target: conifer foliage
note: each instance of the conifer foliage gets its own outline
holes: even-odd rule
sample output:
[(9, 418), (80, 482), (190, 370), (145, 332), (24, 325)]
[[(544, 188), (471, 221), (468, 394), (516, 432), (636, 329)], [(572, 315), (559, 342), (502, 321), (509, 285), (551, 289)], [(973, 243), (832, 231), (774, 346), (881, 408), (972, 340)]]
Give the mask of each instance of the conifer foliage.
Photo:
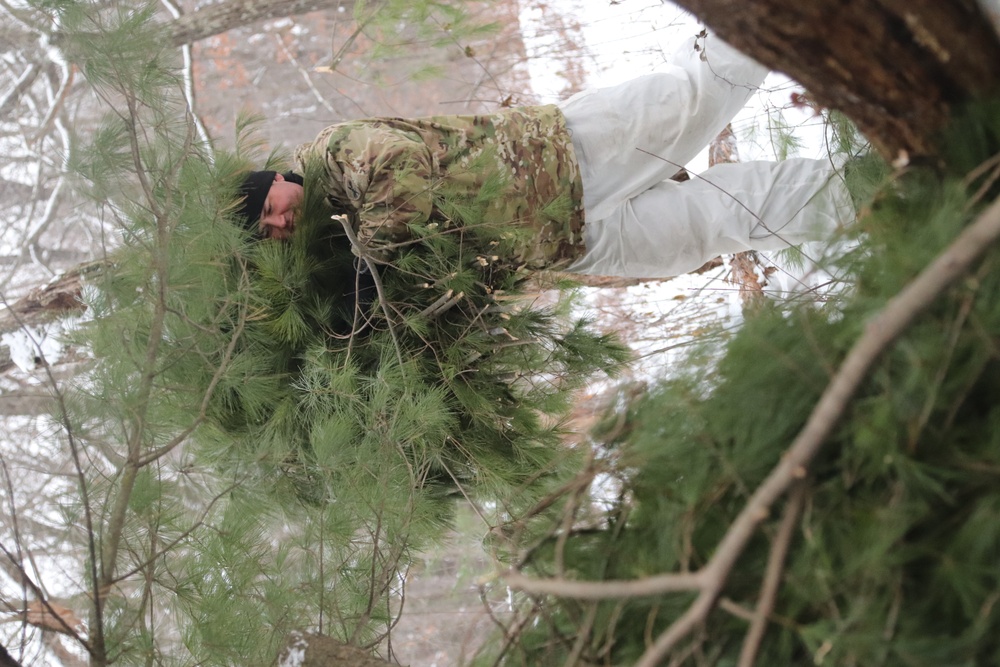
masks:
[(789, 454), (789, 449), (855, 343), (881, 321), (874, 318), (973, 222), (1000, 230), (997, 177), (1000, 146), (1000, 103), (976, 106), (955, 123), (943, 143), (943, 165), (908, 167), (877, 186), (858, 230), (859, 248), (843, 260), (853, 276), (850, 289), (828, 304), (766, 308), (749, 319), (721, 352), (692, 356), (682, 377), (663, 383), (610, 418), (594, 435), (607, 456), (580, 480), (600, 479), (604, 504), (609, 487), (617, 492), (607, 512), (571, 496), (554, 510), (550, 525), (529, 530), (534, 545), (510, 580), (528, 593), (499, 648), (481, 664), (502, 664), (841, 665), (985, 665), (1000, 662), (1000, 524), (997, 345), (1000, 334), (1000, 255), (990, 247), (910, 325), (868, 370), (816, 459), (793, 474), (789, 490), (769, 516), (752, 517), (755, 529), (702, 617), (694, 601), (718, 572), (706, 568), (728, 547), (723, 541), (754, 494)]
[[(558, 421), (573, 390), (597, 370), (612, 371), (625, 359), (624, 349), (610, 338), (592, 333), (583, 321), (568, 323), (565, 304), (539, 308), (523, 297), (525, 273), (514, 270), (503, 260), (522, 239), (514, 232), (482, 222), (483, 213), (502, 189), (496, 177), (477, 193), (448, 193), (442, 204), (452, 212), (449, 226), (432, 223), (410, 230), (414, 237), (390, 264), (368, 262), (352, 253), (352, 242), (337, 215), (323, 200), (323, 184), (312, 180), (320, 170), (306, 169), (306, 201), (290, 243), (254, 242), (245, 251), (249, 317), (243, 326), (230, 371), (221, 381), (213, 404), (226, 437), (239, 437), (240, 447), (220, 446), (242, 462), (247, 448), (305, 501), (324, 502), (339, 498), (340, 477), (391, 462), (403, 475), (394, 485), (489, 495), (512, 503), (530, 500), (525, 482), (558, 471), (566, 454), (559, 445)], [(488, 158), (473, 169), (488, 170)]]
[(291, 631), (322, 634), (367, 650), (383, 642), (399, 613), (405, 572), (413, 551), (444, 536), (452, 497), (475, 496), (495, 507), (498, 518), (516, 514), (570, 472), (576, 455), (561, 443), (561, 421), (571, 391), (599, 370), (613, 371), (626, 355), (621, 345), (566, 317), (564, 306), (538, 307), (523, 294), (524, 277), (499, 260), (518, 236), (480, 224), (481, 213), (499, 190), (496, 178), (470, 197), (443, 195), (455, 228), (445, 234), (430, 227), (411, 230), (417, 240), (390, 266), (360, 264), (313, 181), (292, 243), (257, 242), (234, 219), (237, 187), (247, 169), (261, 166), (250, 129), (240, 135), (236, 152), (215, 151), (198, 139), (180, 91), (174, 56), (152, 19), (155, 6), (97, 5), (66, 0), (45, 6), (61, 27), (61, 49), (80, 66), (107, 118), (90, 137), (81, 137), (68, 161), (82, 188), (122, 236), (107, 269), (86, 294), (89, 319), (77, 333), (77, 345), (94, 356), (88, 374), (57, 390), (64, 436), (75, 466), (74, 485), (65, 489), (67, 520), (89, 556), (75, 586), (86, 609), (84, 629), (66, 629), (93, 664), (271, 664)]

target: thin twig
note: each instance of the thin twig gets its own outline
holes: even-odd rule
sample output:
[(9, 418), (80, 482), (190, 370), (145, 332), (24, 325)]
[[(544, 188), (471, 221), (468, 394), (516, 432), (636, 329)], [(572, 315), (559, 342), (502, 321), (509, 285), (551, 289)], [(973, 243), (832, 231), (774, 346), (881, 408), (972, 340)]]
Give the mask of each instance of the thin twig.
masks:
[(404, 364), (400, 344), (395, 330), (381, 278), (376, 265), (365, 248), (360, 242), (347, 216), (342, 214), (336, 214), (330, 217), (341, 224), (352, 246), (356, 251), (358, 255), (366, 264), (370, 272), (378, 294), (381, 307), (386, 318), (387, 326), (394, 343), (397, 359), (400, 365), (401, 372), (405, 372)]
[(93, 654), (90, 644), (77, 630), (69, 625), (63, 615), (53, 608), (49, 600), (39, 585), (35, 582), (17, 559), (1, 542), (0, 551), (9, 560), (19, 573), (23, 583), (31, 590), (44, 610), (60, 627), (58, 631), (73, 638), (89, 653)]
[(769, 617), (774, 607), (784, 568), (785, 561), (797, 521), (805, 499), (806, 483), (799, 483), (795, 487), (786, 505), (783, 517), (772, 545), (763, 582), (761, 588), (760, 597), (742, 647), (738, 667), (753, 667), (766, 630)]

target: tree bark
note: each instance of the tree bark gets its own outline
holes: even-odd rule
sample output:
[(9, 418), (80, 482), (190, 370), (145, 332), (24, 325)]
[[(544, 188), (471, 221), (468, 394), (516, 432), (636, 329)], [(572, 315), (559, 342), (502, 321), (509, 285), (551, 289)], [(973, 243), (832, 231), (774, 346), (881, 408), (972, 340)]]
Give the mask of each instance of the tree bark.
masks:
[(17, 330), (24, 326), (40, 325), (69, 315), (83, 312), (86, 308), (80, 299), (84, 282), (89, 277), (98, 274), (109, 266), (110, 262), (102, 260), (82, 264), (64, 273), (46, 285), (33, 289), (30, 293), (0, 312), (0, 333), (9, 333)]
[(224, 1), (184, 15), (170, 23), (170, 36), (173, 46), (183, 46), (234, 29), (247, 26), (264, 20), (299, 15), (321, 9), (340, 7), (346, 12), (353, 12), (354, 0), (224, 0)]
[(956, 104), (1000, 88), (1000, 40), (974, 0), (748, 0), (736, 4), (728, 0), (674, 0), (699, 17), (726, 41), (769, 67), (784, 72), (804, 85), (819, 104), (845, 112), (886, 158), (933, 155), (936, 137)]
[(0, 667), (22, 667), (21, 663), (19, 662), (8, 652), (4, 646), (0, 645)]

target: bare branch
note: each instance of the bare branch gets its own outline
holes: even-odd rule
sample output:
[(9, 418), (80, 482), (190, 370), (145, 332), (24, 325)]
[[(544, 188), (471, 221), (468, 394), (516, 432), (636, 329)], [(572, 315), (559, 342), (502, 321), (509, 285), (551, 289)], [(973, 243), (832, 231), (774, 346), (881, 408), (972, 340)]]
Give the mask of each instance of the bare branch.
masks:
[(33, 63), (28, 65), (18, 80), (14, 85), (0, 100), (0, 117), (1, 117), (12, 111), (18, 102), (21, 96), (34, 82), (41, 70), (41, 68), (37, 65)]
[(389, 310), (389, 306), (375, 260), (371, 256), (366, 247), (361, 244), (347, 216), (343, 215), (333, 215), (332, 219), (341, 224), (353, 248), (358, 255), (366, 264), (372, 276), (386, 320), (388, 329), (393, 340), (398, 361), (402, 371), (404, 366), (400, 345)]
[(785, 560), (791, 541), (794, 529), (806, 497), (806, 487), (804, 483), (798, 483), (795, 488), (785, 508), (781, 523), (772, 545), (758, 603), (742, 647), (738, 665), (742, 667), (753, 667), (761, 643), (766, 629), (769, 617), (773, 609), (783, 573)]
[(353, 12), (354, 0), (249, 0), (241, 2), (221, 2), (182, 16), (171, 24), (170, 40), (175, 47), (189, 44), (233, 29), (250, 25), (265, 20), (299, 15), (321, 9), (336, 7)]
[(12, 304), (4, 303), (5, 309), (0, 312), (0, 333), (9, 333), (24, 327), (36, 326), (75, 314), (83, 312), (85, 308), (80, 298), (85, 280), (103, 271), (110, 263), (106, 260), (100, 260), (77, 266), (41, 288), (37, 288), (22, 298)]
[(705, 578), (702, 572), (669, 574), (659, 575), (632, 581), (614, 581), (588, 582), (563, 579), (536, 579), (527, 577), (515, 571), (510, 571), (502, 575), (502, 579), (511, 588), (535, 595), (546, 594), (575, 599), (596, 600), (632, 597), (647, 597), (666, 593), (702, 590), (706, 584)]

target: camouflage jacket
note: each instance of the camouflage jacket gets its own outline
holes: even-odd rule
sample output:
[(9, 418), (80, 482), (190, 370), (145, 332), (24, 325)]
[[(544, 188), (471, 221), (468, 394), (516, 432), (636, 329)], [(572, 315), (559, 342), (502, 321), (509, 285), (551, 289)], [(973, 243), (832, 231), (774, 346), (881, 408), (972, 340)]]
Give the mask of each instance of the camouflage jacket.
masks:
[(301, 145), (294, 154), (298, 169), (323, 168), (322, 181), (328, 185), (326, 195), (335, 208), (352, 212), (358, 240), (386, 256), (392, 255), (390, 246), (410, 240), (409, 225), (439, 223), (446, 228), (453, 223), (437, 204), (447, 193), (464, 192), (473, 197), (488, 179), (500, 175), (500, 195), (489, 200), (483, 223), (527, 227), (531, 233), (519, 236), (529, 240), (519, 244), (514, 257), (504, 258), (528, 269), (561, 269), (584, 253), (582, 191), (579, 169), (563, 115), (554, 105), (501, 110), (491, 115), (445, 116), (417, 119), (381, 118), (338, 123), (323, 130), (312, 143)]

